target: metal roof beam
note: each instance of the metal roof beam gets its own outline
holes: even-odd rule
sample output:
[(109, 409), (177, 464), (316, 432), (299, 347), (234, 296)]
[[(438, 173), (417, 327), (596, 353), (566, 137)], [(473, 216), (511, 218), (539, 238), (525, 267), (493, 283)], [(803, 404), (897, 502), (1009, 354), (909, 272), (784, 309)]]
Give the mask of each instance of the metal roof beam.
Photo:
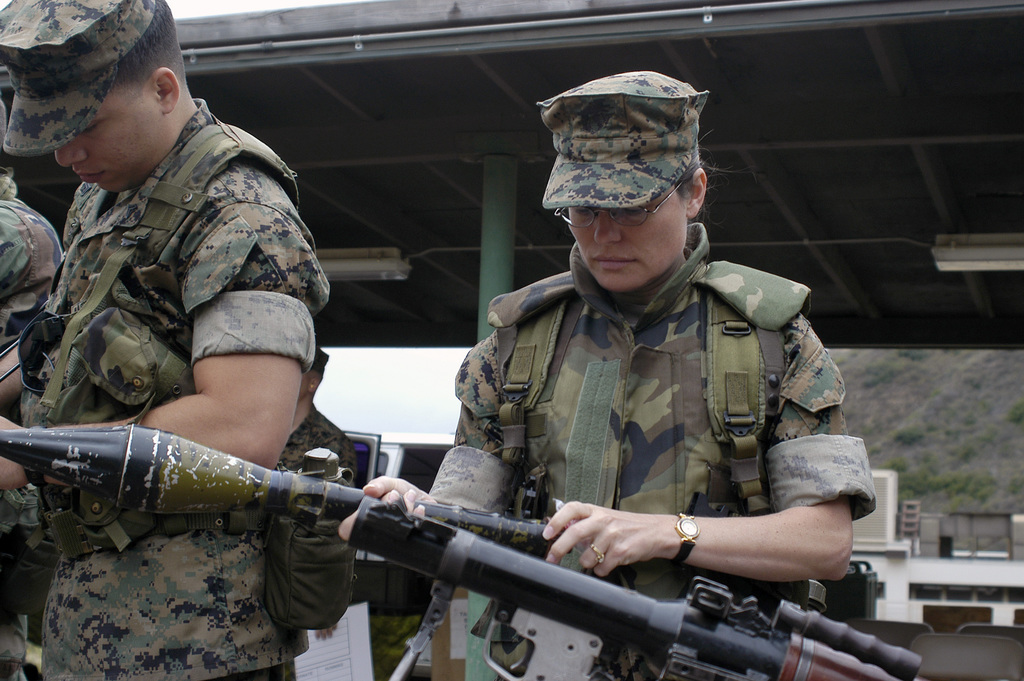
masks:
[[(1022, 14), (1024, 8), (1012, 0), (770, 0), (762, 2), (706, 2), (686, 8), (668, 0), (606, 3), (596, 8), (587, 0), (575, 0), (565, 3), (487, 1), (460, 6), (447, 1), (427, 2), (411, 0), (397, 2), (348, 4), (343, 6), (253, 14), (220, 19), (179, 21), (179, 37), (184, 47), (189, 71), (232, 70), (244, 66), (279, 65), (284, 61), (329, 62), (429, 55), (458, 55), (532, 48), (549, 48), (688, 37), (703, 37), (847, 27), (929, 20)], [(252, 35), (262, 36), (259, 42), (252, 41)]]

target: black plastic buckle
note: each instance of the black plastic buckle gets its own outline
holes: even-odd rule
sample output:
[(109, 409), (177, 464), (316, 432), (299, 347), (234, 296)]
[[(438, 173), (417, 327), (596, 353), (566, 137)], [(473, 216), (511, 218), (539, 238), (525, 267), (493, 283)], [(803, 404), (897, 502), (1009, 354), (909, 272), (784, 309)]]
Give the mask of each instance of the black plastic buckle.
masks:
[(725, 322), (722, 327), (722, 332), (724, 335), (737, 336), (743, 336), (750, 335), (752, 331), (750, 323), (744, 322), (739, 322), (734, 321), (730, 322)]
[(699, 576), (693, 579), (687, 599), (690, 605), (706, 615), (715, 619), (724, 621), (728, 616), (733, 606), (733, 593), (723, 585)]
[(756, 419), (754, 414), (751, 410), (746, 416), (735, 416), (731, 415), (727, 412), (723, 412), (725, 428), (735, 435), (742, 437), (747, 435), (756, 427)]
[(521, 400), (527, 395), (532, 384), (532, 380), (525, 383), (507, 384), (503, 385), (502, 390), (508, 402), (517, 402)]

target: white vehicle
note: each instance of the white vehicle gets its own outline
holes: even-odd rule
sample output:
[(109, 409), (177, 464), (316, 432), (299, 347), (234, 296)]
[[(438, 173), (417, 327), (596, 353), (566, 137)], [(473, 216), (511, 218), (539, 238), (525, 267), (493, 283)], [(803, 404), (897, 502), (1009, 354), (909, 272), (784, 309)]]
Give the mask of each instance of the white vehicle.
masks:
[[(430, 490), (439, 466), (445, 454), (453, 445), (453, 434), (390, 434), (380, 435), (346, 432), (356, 447), (359, 468), (354, 487), (362, 487), (367, 480), (382, 475), (404, 478), (424, 490)], [(353, 592), (353, 602), (367, 601), (373, 613), (394, 615), (423, 613), (429, 603), (431, 580), (423, 575), (389, 563), (369, 552), (359, 551), (356, 558), (356, 580)]]
[[(424, 490), (430, 489), (441, 460), (453, 443), (453, 435), (431, 434), (392, 434), (378, 435), (347, 432), (356, 447), (358, 468), (355, 485), (358, 489), (368, 480), (381, 475), (404, 478)], [(356, 556), (355, 572), (356, 580), (353, 586), (353, 602), (367, 602), (372, 615), (423, 615), (429, 603), (432, 580), (423, 575), (385, 561), (380, 557), (366, 551), (359, 551)], [(429, 645), (417, 661), (411, 673), (412, 679), (431, 679), (431, 649)]]

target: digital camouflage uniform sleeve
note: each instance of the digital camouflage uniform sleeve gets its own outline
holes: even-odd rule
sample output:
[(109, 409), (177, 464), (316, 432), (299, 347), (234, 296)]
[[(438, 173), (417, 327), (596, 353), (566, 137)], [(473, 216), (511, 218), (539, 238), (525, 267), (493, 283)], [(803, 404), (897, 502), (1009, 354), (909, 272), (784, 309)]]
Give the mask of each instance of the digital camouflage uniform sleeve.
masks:
[(456, 393), (462, 404), (460, 417), (453, 448), (447, 453), (438, 470), (430, 493), (437, 501), (487, 512), (503, 512), (509, 507), (512, 476), (512, 468), (501, 459), (502, 437), (497, 417), (499, 405), (499, 376), (496, 352), (496, 338), (493, 334), (470, 350), (456, 376)]
[(217, 178), (224, 185), (212, 191), (229, 191), (246, 196), (247, 201), (230, 203), (208, 219), (208, 229), (203, 229), (202, 242), (195, 251), (184, 281), (183, 296), (186, 309), (190, 311), (224, 291), (265, 291), (285, 294), (304, 302), (313, 316), (326, 304), (329, 286), (315, 258), (312, 237), (289, 204), (284, 205), (284, 192), (268, 174), (247, 164), (233, 163), (230, 169)]
[(783, 330), (785, 338), (784, 351), (789, 363), (781, 390), (783, 406), (770, 440), (770, 445), (802, 436), (822, 434), (847, 435), (847, 429), (842, 407), (845, 396), (845, 386), (839, 371), (804, 315), (797, 315)]
[(848, 495), (854, 520), (874, 510), (875, 496), (867, 454), (862, 440), (849, 436), (842, 408), (845, 388), (840, 372), (805, 317), (798, 315), (784, 328), (785, 341), (784, 349), (789, 364), (781, 390), (783, 405), (771, 436), (766, 457), (773, 509), (780, 510), (795, 506), (808, 506)]
[[(230, 354), (240, 347), (246, 352), (273, 354), (296, 358), (306, 371), (314, 356), (313, 318), (326, 303), (330, 288), (314, 254), (312, 237), (278, 183), (265, 172), (248, 163), (234, 162), (211, 184), (210, 195), (245, 195), (245, 201), (229, 201), (204, 219), (203, 227), (186, 250), (191, 251), (182, 288), (182, 300), (185, 310), (196, 315), (196, 333), (191, 344), (193, 362), (209, 355)], [(235, 312), (262, 308), (275, 314), (263, 320), (257, 315), (235, 316)], [(245, 298), (246, 303), (237, 309), (230, 305), (222, 305), (229, 296)], [(263, 294), (278, 294), (283, 300), (272, 301)], [(278, 325), (279, 332), (271, 331), (271, 319)]]
[(503, 444), (500, 425), (497, 417), (500, 404), (500, 372), (498, 364), (496, 335), (492, 334), (469, 351), (457, 374), (456, 381), (456, 395), (462, 404), (460, 417), (455, 438), (455, 445), (472, 447), (489, 452), (498, 452)]
[(23, 330), (44, 305), (48, 295), (52, 278), (60, 262), (61, 251), (59, 238), (54, 230), (42, 216), (9, 197), (10, 190), (4, 191), (4, 183), (13, 183), (0, 167), (0, 349), (17, 340)]

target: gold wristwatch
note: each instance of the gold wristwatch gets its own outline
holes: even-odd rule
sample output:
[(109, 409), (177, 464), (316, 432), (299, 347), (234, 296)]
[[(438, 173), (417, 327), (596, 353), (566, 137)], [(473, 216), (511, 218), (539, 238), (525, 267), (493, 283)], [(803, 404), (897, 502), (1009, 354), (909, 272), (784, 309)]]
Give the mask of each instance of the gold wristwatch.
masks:
[(680, 539), (680, 548), (678, 554), (671, 561), (677, 564), (683, 564), (693, 548), (700, 533), (700, 529), (695, 517), (681, 513), (679, 513), (678, 518), (675, 525), (675, 529)]

